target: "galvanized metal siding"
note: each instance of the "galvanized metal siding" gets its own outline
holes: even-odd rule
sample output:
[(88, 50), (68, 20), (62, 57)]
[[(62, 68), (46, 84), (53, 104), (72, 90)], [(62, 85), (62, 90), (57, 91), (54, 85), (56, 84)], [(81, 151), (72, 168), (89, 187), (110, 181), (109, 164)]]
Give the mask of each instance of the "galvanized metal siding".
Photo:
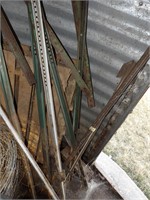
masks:
[[(87, 33), (89, 54), (93, 81), (94, 92), (96, 103), (96, 107), (92, 109), (87, 108), (87, 105), (85, 97), (83, 97), (82, 108), (82, 124), (86, 127), (92, 122), (105, 104), (106, 104), (113, 92), (119, 79), (116, 78), (116, 75), (123, 63), (133, 59), (138, 59), (150, 43), (150, 1), (148, 0), (141, 1), (137, 0), (106, 0), (108, 1), (98, 0), (95, 1), (91, 0), (89, 4), (88, 35)], [(55, 1), (45, 0), (44, 4), (48, 19), (54, 29), (60, 38), (66, 49), (70, 52), (71, 56), (76, 57), (76, 52), (77, 46), (74, 22), (71, 7), (71, 1)], [(20, 1), (2, 1), (2, 5), (8, 16), (18, 36), (22, 43), (30, 45), (30, 38), (27, 14), (27, 11), (24, 2)]]

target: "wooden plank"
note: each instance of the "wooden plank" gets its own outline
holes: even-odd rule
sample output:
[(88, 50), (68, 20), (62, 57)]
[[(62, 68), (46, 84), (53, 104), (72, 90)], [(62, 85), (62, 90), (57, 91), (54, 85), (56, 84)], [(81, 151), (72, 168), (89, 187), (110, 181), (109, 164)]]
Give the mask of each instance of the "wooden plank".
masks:
[[(31, 88), (28, 83), (23, 73), (21, 71), (18, 74), (20, 78), (19, 86), (18, 107), (18, 115), (21, 125), (24, 134), (26, 126), (28, 110), (30, 95)], [(71, 111), (72, 109), (72, 103), (75, 87), (75, 83), (74, 79), (72, 80), (71, 74), (71, 70), (70, 69), (65, 67), (64, 65), (58, 64), (57, 67), (58, 72), (60, 76), (60, 79), (62, 86), (64, 94), (65, 94), (68, 105), (69, 110)], [(35, 98), (33, 109), (32, 119), (31, 126), (31, 130), (29, 138), (29, 149), (34, 156), (36, 149), (38, 141), (40, 128), (39, 125), (38, 112), (37, 105), (37, 101)], [(59, 137), (59, 142), (60, 140), (60, 143), (62, 138), (65, 133), (65, 125), (57, 95), (54, 85), (52, 81), (52, 85), (54, 97), (54, 102), (56, 113), (58, 125)], [(16, 72), (15, 69), (15, 58), (11, 51), (7, 50), (6, 51), (7, 47), (5, 44), (4, 56), (5, 54), (5, 59), (11, 84), (12, 90), (13, 92), (14, 90), (14, 76)], [(33, 71), (33, 65), (32, 58), (30, 52), (30, 48), (27, 46), (23, 45), (23, 49), (26, 53), (25, 52), (26, 58), (26, 59), (32, 71)], [(2, 91), (1, 90), (1, 85), (0, 88), (0, 100), (3, 106), (3, 108), (6, 108), (5, 102)], [(40, 156), (40, 160), (42, 160), (41, 158)]]

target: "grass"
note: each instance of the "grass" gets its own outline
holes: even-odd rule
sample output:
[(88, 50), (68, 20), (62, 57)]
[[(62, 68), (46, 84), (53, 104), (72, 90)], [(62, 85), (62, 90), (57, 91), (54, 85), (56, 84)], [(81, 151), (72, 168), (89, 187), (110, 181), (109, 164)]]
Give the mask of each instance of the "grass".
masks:
[(111, 156), (113, 160), (115, 160), (127, 173), (131, 178), (145, 194), (148, 198), (149, 200), (150, 198), (150, 89), (149, 89), (137, 105), (131, 114), (129, 114), (127, 118), (120, 128), (119, 128), (117, 132), (107, 145), (104, 150), (106, 154)]

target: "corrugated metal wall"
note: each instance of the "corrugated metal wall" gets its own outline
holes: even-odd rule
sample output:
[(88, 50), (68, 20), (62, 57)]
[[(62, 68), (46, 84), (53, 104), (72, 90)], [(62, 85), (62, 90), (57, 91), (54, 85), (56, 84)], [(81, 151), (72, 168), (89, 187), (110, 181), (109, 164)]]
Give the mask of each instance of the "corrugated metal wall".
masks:
[[(96, 107), (92, 109), (87, 108), (86, 99), (83, 97), (82, 116), (82, 124), (88, 126), (95, 118), (102, 108), (108, 101), (114, 90), (118, 81), (116, 75), (123, 63), (133, 59), (138, 59), (150, 43), (150, 0), (138, 1), (140, 0), (106, 0), (108, 1), (98, 0), (95, 1), (91, 0), (89, 4), (88, 33), (88, 45), (92, 76), (93, 80), (94, 92), (96, 103)], [(77, 45), (71, 5), (71, 1), (59, 1), (45, 0), (44, 4), (48, 19), (64, 45), (71, 55), (75, 57), (76, 53)], [(9, 18), (19, 38), (22, 43), (30, 45), (30, 38), (27, 14), (25, 3), (21, 1), (2, 1), (1, 3)]]

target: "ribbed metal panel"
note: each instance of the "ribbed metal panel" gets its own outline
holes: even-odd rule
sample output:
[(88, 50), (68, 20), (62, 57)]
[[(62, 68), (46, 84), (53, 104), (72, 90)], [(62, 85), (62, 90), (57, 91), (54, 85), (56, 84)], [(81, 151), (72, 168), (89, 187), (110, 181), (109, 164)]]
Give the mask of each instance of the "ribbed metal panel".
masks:
[[(92, 122), (105, 104), (106, 104), (113, 92), (119, 79), (116, 78), (117, 73), (123, 63), (133, 59), (137, 60), (150, 44), (150, 1), (148, 0), (141, 1), (135, 0), (109, 0), (105, 1), (101, 0), (92, 1), (89, 4), (88, 33), (88, 46), (93, 82), (95, 99), (96, 101), (96, 107), (92, 109), (87, 108), (87, 105), (85, 97), (83, 98), (82, 115), (82, 124), (86, 127)], [(74, 22), (71, 7), (71, 1), (55, 1), (45, 0), (44, 4), (48, 19), (50, 23), (60, 38), (62, 42), (71, 55), (72, 56), (76, 57), (76, 52), (77, 46)], [(30, 45), (30, 38), (27, 14), (25, 3), (21, 1), (2, 1), (2, 5), (8, 16), (19, 38), (22, 43)]]

